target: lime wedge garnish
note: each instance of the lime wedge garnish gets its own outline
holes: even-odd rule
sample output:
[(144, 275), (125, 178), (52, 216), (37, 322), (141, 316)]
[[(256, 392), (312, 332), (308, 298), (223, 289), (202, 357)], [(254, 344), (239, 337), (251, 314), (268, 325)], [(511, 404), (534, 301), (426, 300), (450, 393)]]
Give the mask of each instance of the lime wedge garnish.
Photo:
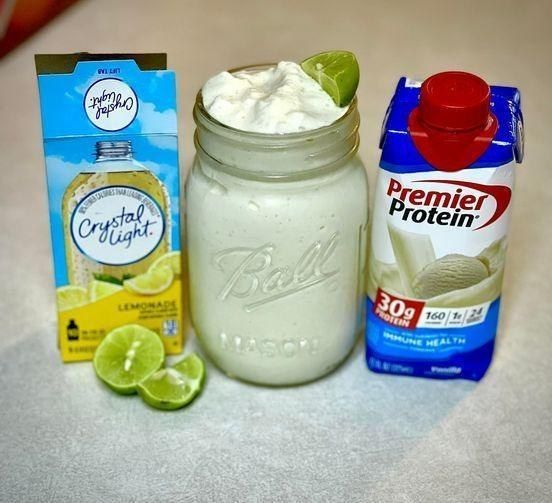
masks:
[(145, 273), (124, 281), (123, 285), (129, 292), (145, 295), (154, 295), (162, 292), (169, 288), (173, 281), (174, 274), (171, 268), (167, 266), (160, 266)]
[(122, 394), (130, 394), (136, 392), (136, 386), (160, 368), (164, 360), (164, 349), (163, 344), (158, 334), (142, 326), (133, 324), (120, 327), (113, 330), (107, 334), (98, 347), (94, 355), (93, 363), (97, 376), (116, 392)]
[(195, 353), (191, 353), (174, 366), (165, 368), (157, 371), (148, 378), (140, 383), (137, 388), (139, 394), (146, 403), (155, 408), (166, 410), (174, 410), (183, 407), (191, 402), (201, 391), (205, 376), (205, 369), (203, 361)]
[(151, 271), (164, 266), (171, 268), (174, 274), (177, 275), (181, 274), (181, 255), (179, 251), (172, 251), (161, 256), (156, 259), (151, 265), (149, 269)]
[(95, 301), (123, 290), (122, 286), (109, 282), (97, 280), (92, 280), (88, 285), (88, 297), (91, 302)]
[(88, 293), (86, 289), (79, 286), (67, 285), (56, 289), (58, 310), (63, 311), (84, 305), (88, 302)]
[(346, 106), (353, 100), (358, 86), (360, 75), (358, 63), (353, 53), (346, 51), (330, 51), (315, 55), (303, 61), (301, 66), (305, 73), (318, 82), (326, 93), (330, 95), (335, 103), (340, 107)]

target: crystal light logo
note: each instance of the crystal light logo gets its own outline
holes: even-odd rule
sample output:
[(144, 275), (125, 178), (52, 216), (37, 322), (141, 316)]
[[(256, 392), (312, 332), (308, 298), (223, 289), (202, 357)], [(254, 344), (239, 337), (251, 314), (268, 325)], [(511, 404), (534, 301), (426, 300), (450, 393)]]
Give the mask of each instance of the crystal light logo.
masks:
[(127, 84), (120, 79), (110, 78), (106, 78), (97, 81), (89, 87), (84, 98), (84, 106), (85, 112), (89, 120), (98, 128), (105, 131), (118, 131), (127, 127), (136, 117), (138, 110), (138, 99), (133, 89)]
[(156, 201), (142, 191), (126, 186), (109, 186), (91, 192), (78, 203), (72, 215), (70, 227), (73, 240), (78, 249), (85, 255), (97, 262), (108, 265), (123, 265), (138, 262), (155, 250), (164, 235), (165, 225), (162, 211)]
[(511, 188), (501, 185), (486, 185), (473, 182), (452, 180), (420, 180), (412, 182), (418, 184), (437, 184), (452, 185), (454, 192), (433, 190), (422, 188), (405, 187), (397, 180), (391, 177), (386, 194), (392, 197), (389, 209), (389, 214), (399, 216), (403, 221), (407, 221), (445, 226), (471, 228), (482, 212), (487, 201), (495, 201), (495, 210), (487, 220), (473, 230), (477, 230), (489, 226), (501, 217), (508, 207), (511, 199)]

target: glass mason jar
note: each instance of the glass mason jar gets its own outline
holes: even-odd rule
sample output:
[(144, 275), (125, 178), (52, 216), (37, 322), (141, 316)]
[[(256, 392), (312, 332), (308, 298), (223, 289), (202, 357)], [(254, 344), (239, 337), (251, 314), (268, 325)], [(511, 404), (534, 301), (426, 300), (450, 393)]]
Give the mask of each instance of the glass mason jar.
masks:
[[(362, 327), (368, 207), (367, 177), (363, 164), (357, 155), (359, 116), (355, 99), (345, 114), (331, 125), (314, 130), (288, 134), (261, 134), (242, 131), (221, 124), (206, 111), (199, 92), (194, 109), (196, 157), (186, 185), (190, 296), (192, 322), (202, 347), (218, 367), (232, 377), (264, 385), (286, 385), (304, 383), (320, 377), (337, 367), (349, 354)], [(248, 67), (255, 71), (263, 67)]]

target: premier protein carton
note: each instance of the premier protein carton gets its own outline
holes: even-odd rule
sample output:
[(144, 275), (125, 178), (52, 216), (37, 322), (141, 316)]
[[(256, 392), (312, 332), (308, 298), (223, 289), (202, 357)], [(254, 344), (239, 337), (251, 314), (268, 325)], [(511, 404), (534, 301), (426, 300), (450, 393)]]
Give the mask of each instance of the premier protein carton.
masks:
[(445, 72), (433, 76), (421, 83), (405, 78), (400, 79), (384, 121), (380, 146), (382, 153), (377, 182), (372, 222), (368, 280), (367, 339), (366, 353), (369, 368), (376, 372), (448, 379), (453, 378), (480, 380), (491, 363), (497, 326), (516, 163), (520, 163), (523, 156), (523, 126), (519, 91), (515, 88), (487, 85), (480, 77), (462, 72)]
[(177, 140), (175, 73), (166, 69), (166, 54), (107, 55), (70, 54), (36, 56), (47, 178), (58, 315), (58, 341), (63, 361), (90, 360), (103, 337), (112, 329), (127, 324), (138, 324), (159, 333), (167, 353), (179, 353), (182, 348), (182, 297), (180, 255), (179, 172)]

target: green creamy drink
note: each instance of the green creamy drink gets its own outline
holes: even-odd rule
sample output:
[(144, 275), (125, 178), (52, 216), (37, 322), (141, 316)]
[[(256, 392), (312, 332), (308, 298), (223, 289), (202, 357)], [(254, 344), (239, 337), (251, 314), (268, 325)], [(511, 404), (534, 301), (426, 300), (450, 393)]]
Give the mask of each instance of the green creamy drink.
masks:
[(359, 118), (355, 99), (345, 107), (338, 107), (325, 91), (294, 62), (282, 62), (277, 65), (247, 68), (232, 73), (224, 72), (207, 81), (197, 99), (195, 109), (197, 156), (187, 181), (187, 229), (192, 320), (202, 346), (216, 364), (230, 376), (264, 385), (290, 385), (310, 381), (330, 372), (349, 354), (361, 329), (368, 206), (367, 178), (363, 164), (357, 155)]

